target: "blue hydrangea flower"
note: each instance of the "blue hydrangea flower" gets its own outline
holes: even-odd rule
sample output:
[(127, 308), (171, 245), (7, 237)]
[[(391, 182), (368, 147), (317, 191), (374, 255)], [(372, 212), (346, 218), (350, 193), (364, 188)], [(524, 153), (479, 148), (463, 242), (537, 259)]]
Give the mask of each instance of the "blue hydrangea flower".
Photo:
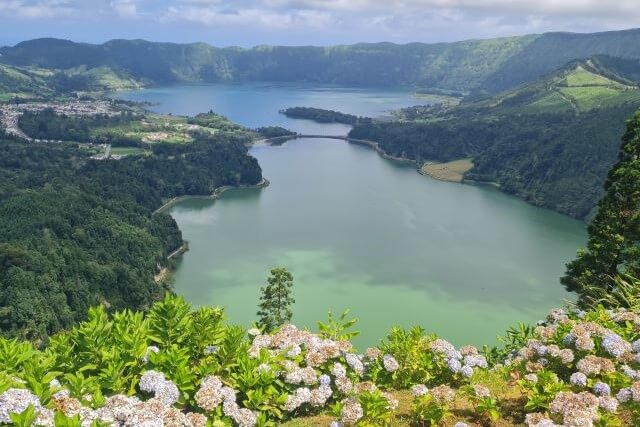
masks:
[(603, 337), (602, 344), (603, 348), (611, 355), (617, 358), (619, 358), (626, 352), (631, 350), (631, 346), (628, 342), (623, 339), (618, 335), (614, 333), (609, 333)]
[(628, 377), (635, 380), (640, 378), (639, 373), (627, 365), (623, 365), (621, 368), (623, 374)]
[(593, 388), (594, 394), (598, 395), (599, 396), (607, 396), (611, 394), (611, 390), (608, 384), (602, 382), (598, 382), (596, 383), (595, 383)]
[(206, 355), (212, 355), (217, 353), (218, 349), (218, 347), (214, 345), (210, 345), (206, 347), (205, 346), (204, 353)]
[(455, 359), (452, 358), (447, 361), (447, 364), (450, 371), (454, 373), (458, 373), (461, 370), (462, 366), (459, 360)]
[(327, 386), (331, 384), (331, 379), (329, 375), (324, 374), (319, 377), (319, 379), (320, 385)]
[(574, 385), (582, 387), (586, 387), (587, 383), (587, 377), (584, 373), (580, 372), (574, 372), (570, 377), (570, 383)]
[(629, 388), (624, 388), (620, 390), (616, 396), (616, 398), (619, 402), (623, 403), (627, 402), (631, 400), (633, 396), (632, 390)]
[(469, 366), (466, 365), (461, 368), (460, 372), (463, 376), (467, 378), (471, 378), (473, 375), (473, 368)]
[(576, 337), (574, 334), (570, 333), (569, 333), (564, 336), (563, 341), (564, 346), (568, 347), (574, 343), (576, 339)]

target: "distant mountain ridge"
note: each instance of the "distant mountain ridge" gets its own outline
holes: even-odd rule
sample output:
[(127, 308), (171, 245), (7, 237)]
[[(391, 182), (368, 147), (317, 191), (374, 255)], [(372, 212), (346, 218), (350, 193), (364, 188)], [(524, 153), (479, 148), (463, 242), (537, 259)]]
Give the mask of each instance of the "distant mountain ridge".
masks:
[(496, 93), (536, 79), (572, 61), (599, 55), (605, 55), (625, 59), (640, 59), (640, 28), (621, 31), (588, 34), (558, 33), (432, 44), (414, 43), (400, 45), (389, 43), (361, 44), (323, 47), (305, 46), (259, 46), (249, 49), (235, 47), (219, 48), (203, 43), (182, 44), (151, 42), (140, 40), (114, 40), (98, 45), (55, 39), (35, 39), (0, 49), (0, 63), (18, 66), (32, 66), (60, 69), (109, 67), (115, 73), (126, 79), (134, 78), (146, 84), (163, 84), (183, 82), (258, 81), (288, 81), (336, 84), (390, 86), (404, 85), (465, 92)]

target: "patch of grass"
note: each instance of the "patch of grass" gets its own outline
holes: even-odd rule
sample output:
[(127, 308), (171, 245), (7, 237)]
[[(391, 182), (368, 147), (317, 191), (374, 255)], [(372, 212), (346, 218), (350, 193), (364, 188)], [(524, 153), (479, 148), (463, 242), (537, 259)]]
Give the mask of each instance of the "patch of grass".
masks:
[(473, 163), (472, 159), (461, 159), (445, 163), (430, 164), (426, 164), (421, 168), (421, 172), (425, 175), (427, 175), (439, 180), (455, 182), (461, 182), (464, 178), (464, 174), (473, 168)]
[(620, 88), (620, 89), (628, 87), (627, 86), (606, 77), (602, 75), (596, 74), (585, 69), (581, 66), (577, 66), (576, 69), (567, 75), (563, 83), (568, 87), (585, 86), (606, 86)]
[(571, 103), (566, 99), (562, 95), (556, 91), (552, 91), (542, 97), (531, 103), (528, 107), (528, 112), (537, 114), (539, 113), (562, 112), (568, 109), (572, 108)]
[(124, 156), (135, 155), (146, 155), (150, 154), (150, 151), (141, 148), (133, 147), (112, 147), (110, 153), (112, 155)]
[(604, 108), (632, 101), (636, 102), (640, 100), (640, 89), (623, 89), (605, 86), (582, 86), (580, 87), (562, 87), (558, 89), (565, 96), (573, 100), (580, 111), (587, 111), (596, 108)]

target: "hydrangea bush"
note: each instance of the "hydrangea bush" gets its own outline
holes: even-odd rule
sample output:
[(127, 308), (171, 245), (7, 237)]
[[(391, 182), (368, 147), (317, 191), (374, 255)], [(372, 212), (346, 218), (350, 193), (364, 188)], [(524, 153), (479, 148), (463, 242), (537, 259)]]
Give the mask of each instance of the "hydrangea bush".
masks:
[[(640, 425), (640, 314), (622, 309), (615, 311), (600, 308), (590, 312), (554, 310), (545, 323), (536, 328), (534, 338), (505, 361), (509, 368), (521, 375), (520, 383), (526, 392), (527, 398), (526, 409), (528, 413), (526, 420), (528, 426), (552, 426), (556, 425), (579, 426), (604, 425), (602, 426)], [(620, 418), (620, 412), (624, 407), (629, 418)]]
[[(396, 426), (399, 418), (413, 425), (490, 425), (514, 410), (527, 426), (639, 425), (640, 416), (640, 315), (631, 311), (552, 312), (547, 322), (512, 341), (521, 343), (495, 364), (496, 351), (481, 352), (470, 346), (458, 347), (421, 329), (393, 329), (379, 346), (358, 352), (349, 341), (353, 334), (344, 330), (354, 323), (339, 317), (321, 325), (318, 335), (287, 324), (268, 334), (225, 324), (221, 308), (193, 309), (179, 297), (168, 296), (145, 313), (125, 311), (109, 315), (104, 308), (91, 308), (88, 320), (70, 331), (54, 336), (43, 350), (27, 342), (0, 339), (0, 424), (62, 426), (271, 426), (291, 419), (323, 413), (333, 416), (333, 426)], [(481, 380), (488, 375), (503, 377), (522, 392), (518, 408), (505, 404)], [(409, 390), (404, 408), (399, 409), (398, 390)], [(460, 404), (472, 415), (461, 421)]]

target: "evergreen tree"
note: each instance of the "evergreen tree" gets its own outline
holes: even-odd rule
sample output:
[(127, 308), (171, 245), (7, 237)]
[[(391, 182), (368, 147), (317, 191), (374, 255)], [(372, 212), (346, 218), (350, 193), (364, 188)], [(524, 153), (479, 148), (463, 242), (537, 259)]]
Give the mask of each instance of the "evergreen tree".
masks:
[(290, 321), (293, 314), (290, 307), (295, 301), (292, 297), (293, 277), (290, 272), (283, 268), (273, 268), (266, 287), (261, 288), (261, 294), (258, 314), (259, 318), (258, 325), (266, 331), (271, 332), (276, 328)]
[(579, 303), (584, 306), (593, 299), (587, 297), (595, 291), (609, 293), (616, 290), (618, 279), (622, 276), (640, 277), (640, 111), (627, 123), (627, 131), (623, 137), (618, 162), (609, 173), (605, 185), (605, 195), (598, 205), (599, 210), (588, 230), (589, 234), (587, 248), (579, 251), (578, 258), (568, 264), (566, 274), (561, 280), (568, 290), (578, 292), (580, 296)]

